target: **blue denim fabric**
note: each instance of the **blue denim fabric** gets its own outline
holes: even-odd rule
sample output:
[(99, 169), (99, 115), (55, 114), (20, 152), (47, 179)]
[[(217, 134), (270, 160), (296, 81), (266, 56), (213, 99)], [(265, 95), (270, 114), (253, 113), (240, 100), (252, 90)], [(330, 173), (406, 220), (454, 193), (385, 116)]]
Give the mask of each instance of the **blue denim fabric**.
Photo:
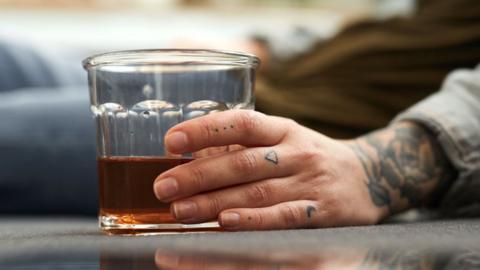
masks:
[(17, 214), (93, 214), (97, 212), (98, 204), (95, 157), (95, 139), (94, 124), (90, 114), (87, 87), (52, 89), (20, 89), (7, 93), (0, 93), (0, 213)]
[(86, 83), (86, 75), (82, 70), (79, 60), (66, 60), (75, 58), (47, 48), (28, 47), (22, 44), (0, 42), (0, 214), (96, 214), (98, 206), (97, 186), (95, 164), (95, 142), (94, 125), (89, 111), (88, 90)]

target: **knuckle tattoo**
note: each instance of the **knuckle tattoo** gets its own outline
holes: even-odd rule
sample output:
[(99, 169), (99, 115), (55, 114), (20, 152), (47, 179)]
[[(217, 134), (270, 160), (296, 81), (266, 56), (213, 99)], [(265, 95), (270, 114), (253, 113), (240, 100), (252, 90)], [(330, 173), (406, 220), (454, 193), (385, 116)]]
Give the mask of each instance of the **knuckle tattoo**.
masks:
[(314, 206), (310, 205), (306, 207), (306, 213), (308, 218), (310, 219), (313, 215), (316, 210), (316, 208)]
[(276, 152), (277, 151), (271, 150), (266, 153), (264, 159), (276, 165), (278, 165), (279, 161), (278, 156)]

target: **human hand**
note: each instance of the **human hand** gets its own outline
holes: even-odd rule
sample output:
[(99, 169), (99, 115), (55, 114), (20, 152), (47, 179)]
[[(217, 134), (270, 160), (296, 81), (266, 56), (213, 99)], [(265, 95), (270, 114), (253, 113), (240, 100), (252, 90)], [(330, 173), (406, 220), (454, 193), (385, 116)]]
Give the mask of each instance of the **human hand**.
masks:
[(155, 254), (155, 263), (159, 269), (194, 270), (240, 269), (265, 270), (272, 269), (304, 270), (308, 269), (323, 270), (356, 270), (379, 269), (394, 269), (398, 270), (415, 269), (421, 269), (425, 270), (438, 269), (439, 261), (446, 265), (462, 265), (467, 269), (473, 269), (478, 258), (478, 252), (470, 250), (462, 250), (448, 254), (436, 253), (429, 249), (409, 248), (381, 249), (377, 247), (368, 249), (358, 248), (330, 248), (322, 251), (306, 253), (292, 250), (281, 252), (257, 252), (253, 253), (245, 252), (229, 253), (225, 254), (219, 253), (192, 253), (170, 252), (158, 249)]
[[(334, 269), (339, 270), (351, 270), (376, 269), (380, 267), (374, 267), (382, 257), (373, 261), (371, 259), (366, 264), (367, 254), (367, 250), (339, 249), (328, 250), (317, 252), (309, 252), (309, 253), (294, 251), (272, 252), (257, 252), (253, 253), (247, 252), (226, 253), (228, 254), (211, 252), (197, 253), (170, 252), (162, 249), (158, 249), (155, 254), (155, 263), (159, 269), (194, 270), (243, 269), (267, 270), (272, 269), (307, 270), (313, 269), (320, 270)], [(398, 269), (405, 269), (398, 264)]]
[(173, 128), (166, 134), (165, 143), (168, 151), (178, 154), (198, 151), (205, 148), (239, 144), (245, 148), (198, 159), (176, 167), (161, 174), (154, 183), (154, 190), (157, 198), (164, 202), (171, 202), (171, 213), (181, 223), (198, 223), (218, 219), (221, 226), (227, 230), (253, 230), (326, 227), (337, 226), (371, 224), (377, 223), (388, 213), (388, 209), (376, 207), (370, 197), (365, 173), (360, 162), (347, 142), (334, 140), (302, 126), (288, 119), (265, 115), (257, 112), (242, 110), (233, 110), (208, 115), (181, 123)]

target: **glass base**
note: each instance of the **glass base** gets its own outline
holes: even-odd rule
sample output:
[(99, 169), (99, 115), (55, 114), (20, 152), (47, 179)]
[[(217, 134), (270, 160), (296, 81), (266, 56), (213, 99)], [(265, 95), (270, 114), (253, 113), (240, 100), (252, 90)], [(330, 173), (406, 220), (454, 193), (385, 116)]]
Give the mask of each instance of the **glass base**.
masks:
[(135, 223), (137, 224), (119, 222), (118, 217), (109, 215), (110, 216), (99, 216), (99, 224), (102, 231), (109, 235), (145, 235), (166, 234), (177, 233), (200, 232), (222, 231), (222, 229), (217, 222), (211, 222), (196, 224), (169, 223), (155, 224)]

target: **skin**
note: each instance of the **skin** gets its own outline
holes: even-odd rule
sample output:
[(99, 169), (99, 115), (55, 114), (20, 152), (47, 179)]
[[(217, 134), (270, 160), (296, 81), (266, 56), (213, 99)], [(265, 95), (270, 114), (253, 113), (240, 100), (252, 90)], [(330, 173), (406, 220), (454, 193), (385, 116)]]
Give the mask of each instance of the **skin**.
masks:
[[(169, 253), (159, 249), (155, 255), (155, 263), (159, 269), (175, 269), (179, 270), (202, 269), (232, 269), (273, 270), (271, 269), (294, 270), (301, 270), (314, 269), (318, 270), (331, 269), (360, 270), (366, 268), (361, 268), (364, 258), (366, 258), (367, 252), (363, 251), (350, 250), (328, 251), (317, 253), (306, 254), (291, 252), (278, 254), (264, 253), (252, 255), (253, 254), (236, 254), (235, 256), (222, 254), (195, 254)], [(374, 265), (369, 262), (368, 266)]]
[(160, 174), (154, 184), (154, 191), (158, 199), (164, 202), (170, 202), (172, 215), (181, 223), (198, 223), (217, 219), (225, 230), (260, 230), (326, 227), (375, 224), (392, 214), (427, 203), (455, 176), (453, 171), (432, 135), (421, 126), (411, 122), (401, 122), (351, 141), (335, 140), (302, 126), (291, 120), (262, 114), (254, 111), (233, 110), (208, 115), (184, 122), (174, 127), (166, 134), (165, 143), (168, 151), (177, 154), (196, 152), (206, 148), (239, 145), (232, 150), (203, 157)]
[(422, 269), (426, 270), (437, 269), (439, 265), (435, 265), (435, 261), (439, 260), (448, 261), (440, 255), (426, 252), (421, 250), (401, 250), (389, 251), (372, 249), (367, 251), (363, 250), (341, 250), (335, 251), (331, 250), (318, 253), (304, 254), (291, 252), (277, 256), (267, 253), (254, 256), (230, 256), (219, 254), (187, 254), (166, 252), (160, 249), (155, 253), (155, 262), (159, 269), (175, 269), (179, 270), (202, 269), (253, 269), (257, 270), (264, 269), (304, 270), (309, 269), (323, 270), (330, 269), (348, 270), (387, 269)]

